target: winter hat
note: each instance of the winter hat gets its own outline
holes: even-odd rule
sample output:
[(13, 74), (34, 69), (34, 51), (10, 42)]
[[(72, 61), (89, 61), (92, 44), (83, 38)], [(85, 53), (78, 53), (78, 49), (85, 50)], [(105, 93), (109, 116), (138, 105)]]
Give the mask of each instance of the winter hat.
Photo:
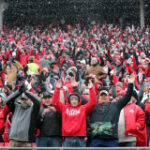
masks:
[(145, 70), (144, 66), (140, 64), (139, 66), (138, 64), (138, 68), (142, 68), (140, 69)]
[(31, 55), (28, 59), (28, 61), (33, 61), (34, 59), (33, 55), (32, 57)]
[(121, 87), (122, 89), (123, 85), (122, 82), (119, 82), (115, 85)]
[(21, 98), (21, 100), (26, 99), (26, 100), (29, 99), (28, 96), (27, 97), (25, 93), (22, 93)]
[(102, 93), (106, 93), (104, 94), (109, 95), (109, 91), (107, 87), (105, 86), (102, 87), (98, 90), (100, 90), (99, 95), (101, 95)]
[(150, 83), (146, 82), (144, 85), (145, 86), (143, 87), (150, 86)]
[(78, 94), (74, 93), (73, 93), (69, 95), (68, 101), (70, 104), (70, 100), (72, 100), (74, 98), (79, 101), (78, 102), (80, 101), (80, 96)]
[(97, 61), (99, 60), (95, 57), (92, 57), (91, 61)]
[(53, 95), (54, 94), (46, 91), (42, 93), (44, 94), (42, 96), (43, 98), (46, 97), (52, 97)]

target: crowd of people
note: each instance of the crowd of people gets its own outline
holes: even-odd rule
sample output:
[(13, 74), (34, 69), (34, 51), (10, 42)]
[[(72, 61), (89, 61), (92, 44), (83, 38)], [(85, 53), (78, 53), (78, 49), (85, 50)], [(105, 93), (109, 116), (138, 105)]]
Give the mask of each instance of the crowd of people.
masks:
[(32, 147), (34, 145), (38, 147), (132, 147), (145, 147), (149, 146), (150, 130), (150, 27), (145, 27), (141, 28), (130, 25), (123, 28), (118, 25), (104, 23), (104, 24), (93, 23), (83, 28), (79, 23), (73, 26), (67, 25), (62, 28), (58, 25), (51, 24), (49, 27), (33, 27), (27, 26), (23, 28), (16, 27), (12, 29), (7, 29), (6, 25), (0, 33), (0, 141), (2, 146), (19, 147)]

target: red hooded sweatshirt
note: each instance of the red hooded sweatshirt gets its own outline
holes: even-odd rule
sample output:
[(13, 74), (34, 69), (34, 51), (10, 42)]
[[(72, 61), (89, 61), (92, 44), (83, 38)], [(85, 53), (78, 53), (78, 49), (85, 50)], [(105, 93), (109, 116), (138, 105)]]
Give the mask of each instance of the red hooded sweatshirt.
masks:
[(93, 108), (96, 104), (97, 102), (97, 98), (95, 92), (93, 88), (90, 89), (90, 99), (88, 103), (84, 105), (81, 105), (81, 97), (80, 100), (79, 105), (76, 107), (71, 106), (68, 101), (68, 103), (66, 105), (61, 103), (60, 100), (60, 88), (56, 88), (54, 92), (52, 103), (52, 104), (62, 115), (62, 136), (86, 136), (86, 116), (91, 112)]

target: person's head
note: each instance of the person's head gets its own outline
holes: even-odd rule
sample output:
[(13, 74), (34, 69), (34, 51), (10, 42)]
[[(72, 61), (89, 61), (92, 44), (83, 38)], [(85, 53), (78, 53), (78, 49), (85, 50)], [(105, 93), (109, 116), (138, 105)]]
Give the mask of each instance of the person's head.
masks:
[(36, 76), (32, 75), (31, 78), (31, 85), (34, 85), (37, 81), (37, 80)]
[(59, 66), (56, 64), (54, 64), (52, 70), (54, 72), (58, 74), (60, 70)]
[(150, 93), (150, 83), (146, 82), (144, 85), (144, 92), (146, 93)]
[(27, 108), (27, 107), (31, 106), (32, 102), (30, 98), (27, 96), (25, 95), (27, 94), (22, 93), (21, 98), (21, 105), (23, 108)]
[(21, 49), (20, 51), (21, 55), (25, 56), (26, 55), (25, 50)]
[(28, 59), (28, 63), (32, 63), (34, 61), (34, 57), (32, 56), (31, 55)]
[(125, 91), (119, 91), (117, 94), (116, 100), (118, 100), (123, 99), (121, 98), (125, 95)]
[(69, 59), (70, 55), (68, 50), (65, 50), (63, 54), (63, 56), (65, 59)]
[(80, 101), (80, 96), (78, 94), (74, 93), (70, 95), (68, 99), (69, 102), (71, 106), (76, 107), (79, 105)]
[(116, 91), (118, 92), (122, 90), (123, 86), (122, 82), (118, 82), (116, 85)]
[(94, 56), (91, 60), (91, 65), (94, 66), (98, 64), (98, 59), (95, 57)]
[(98, 99), (98, 103), (103, 104), (108, 104), (109, 102), (109, 91), (107, 87), (104, 86), (100, 88), (99, 96)]
[(143, 73), (144, 73), (145, 69), (143, 65), (138, 65), (138, 72)]
[(78, 63), (80, 67), (81, 65), (81, 68), (86, 66), (86, 62), (83, 58), (83, 60), (79, 60)]
[(44, 105), (48, 106), (51, 105), (52, 101), (53, 94), (48, 92), (44, 92), (42, 96), (42, 100)]
[(116, 59), (116, 64), (115, 62), (116, 66), (122, 65), (121, 64), (121, 60), (120, 59)]
[(124, 77), (123, 79), (125, 83), (128, 83), (128, 80), (130, 76), (130, 74), (126, 73), (125, 72)]

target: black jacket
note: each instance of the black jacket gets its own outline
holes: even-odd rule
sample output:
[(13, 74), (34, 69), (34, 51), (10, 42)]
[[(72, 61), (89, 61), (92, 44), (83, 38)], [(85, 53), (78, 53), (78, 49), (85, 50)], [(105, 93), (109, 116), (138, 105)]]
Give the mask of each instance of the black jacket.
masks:
[(43, 110), (47, 108), (47, 106), (43, 105), (43, 106), (40, 110), (39, 116), (38, 119), (38, 127), (40, 130), (40, 135), (38, 135), (43, 137), (56, 136), (60, 136), (62, 135), (61, 128), (62, 130), (61, 115), (57, 112), (51, 112), (47, 113), (43, 118), (42, 115)]
[(121, 109), (129, 102), (132, 95), (133, 89), (133, 84), (129, 84), (128, 87), (128, 89), (124, 97), (120, 100), (115, 102), (111, 102), (108, 104), (103, 105), (99, 104), (97, 104), (93, 110), (90, 115), (91, 126), (92, 130), (92, 138), (107, 139), (111, 140), (116, 139), (118, 139), (118, 122)]

